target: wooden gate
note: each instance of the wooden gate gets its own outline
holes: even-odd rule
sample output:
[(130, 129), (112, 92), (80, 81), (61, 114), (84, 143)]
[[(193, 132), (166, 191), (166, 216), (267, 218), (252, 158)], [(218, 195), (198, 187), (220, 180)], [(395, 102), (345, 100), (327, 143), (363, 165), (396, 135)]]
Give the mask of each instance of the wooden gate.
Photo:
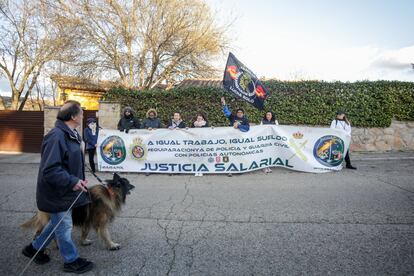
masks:
[(40, 152), (44, 131), (44, 115), (43, 111), (12, 111), (6, 110), (4, 111), (0, 111), (0, 151), (29, 152), (36, 153)]

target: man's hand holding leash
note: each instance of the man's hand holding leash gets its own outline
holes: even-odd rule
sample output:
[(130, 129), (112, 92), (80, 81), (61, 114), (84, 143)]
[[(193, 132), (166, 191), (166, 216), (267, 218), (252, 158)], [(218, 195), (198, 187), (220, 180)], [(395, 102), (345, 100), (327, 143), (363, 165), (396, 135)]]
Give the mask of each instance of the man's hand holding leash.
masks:
[(80, 190), (84, 192), (87, 192), (87, 187), (88, 181), (86, 180), (79, 180), (79, 181), (72, 189), (75, 191)]

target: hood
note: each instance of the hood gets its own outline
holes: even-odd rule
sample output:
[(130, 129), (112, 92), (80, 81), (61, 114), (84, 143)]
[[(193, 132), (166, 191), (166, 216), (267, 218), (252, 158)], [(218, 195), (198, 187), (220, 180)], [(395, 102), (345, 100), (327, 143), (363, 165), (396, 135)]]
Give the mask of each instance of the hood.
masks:
[(123, 116), (125, 116), (125, 112), (128, 111), (130, 112), (132, 118), (134, 115), (134, 110), (130, 107), (128, 106), (123, 109), (123, 114), (122, 112)]
[(146, 112), (146, 117), (149, 118), (149, 113), (154, 112), (155, 113), (155, 117), (159, 116), (158, 115), (156, 110), (152, 108), (150, 109)]

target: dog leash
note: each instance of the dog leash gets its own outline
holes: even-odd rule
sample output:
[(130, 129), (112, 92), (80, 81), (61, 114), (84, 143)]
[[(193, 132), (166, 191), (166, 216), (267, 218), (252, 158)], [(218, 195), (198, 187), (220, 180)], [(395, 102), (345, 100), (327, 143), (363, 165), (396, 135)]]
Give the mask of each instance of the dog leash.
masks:
[(97, 176), (95, 172), (93, 172), (91, 168), (87, 165), (85, 165), (89, 171), (100, 183), (101, 184), (106, 187), (106, 184), (98, 177), (100, 176)]
[[(41, 250), (49, 239), (54, 233), (57, 228), (63, 220), (69, 213), (76, 202), (79, 198), (83, 192), (81, 189), (81, 191), (71, 205), (64, 215), (57, 224), (48, 236), (40, 247), (36, 252), (34, 256), (30, 259), (28, 263), (19, 275), (20, 276), (22, 276), (36, 257)], [(92, 174), (100, 183), (102, 185), (106, 187), (106, 186), (102, 180), (92, 171), (90, 167), (86, 165), (86, 166), (88, 169)], [(90, 194), (88, 192), (89, 196), (90, 198)]]
[(31, 258), (27, 264), (19, 275), (20, 276), (22, 276), (39, 253), (45, 245), (48, 240), (49, 240), (56, 230), (57, 228), (63, 220), (69, 213), (78, 199), (79, 199), (83, 192), (81, 189), (80, 192), (64, 215), (56, 225), (48, 236), (37, 251), (36, 251), (35, 255)]
[[(76, 202), (79, 198), (83, 192), (81, 189), (81, 191), (71, 205), (64, 215), (57, 224), (48, 236), (40, 247), (36, 252), (35, 254), (29, 261), (25, 267), (19, 275), (20, 276), (22, 276), (36, 257), (38, 254), (42, 249), (51, 236), (53, 235), (57, 228), (63, 220), (69, 213)], [(107, 187), (107, 185), (103, 182), (101, 178), (94, 173), (89, 166), (86, 165), (87, 168), (92, 175), (97, 179), (99, 183), (105, 187)], [(91, 195), (88, 192), (89, 196)]]
[[(104, 186), (107, 190), (111, 196), (114, 196), (114, 193), (111, 188), (109, 188), (107, 184), (102, 181), (96, 174), (97, 173), (93, 172), (89, 166), (85, 164), (85, 165), (89, 171), (100, 183), (100, 185)], [(91, 201), (92, 201), (90, 193), (88, 193)]]

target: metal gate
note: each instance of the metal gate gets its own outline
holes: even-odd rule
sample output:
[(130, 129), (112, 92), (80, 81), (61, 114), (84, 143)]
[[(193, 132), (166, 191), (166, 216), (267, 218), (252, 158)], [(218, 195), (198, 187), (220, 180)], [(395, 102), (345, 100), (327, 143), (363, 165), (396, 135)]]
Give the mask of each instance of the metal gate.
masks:
[(43, 139), (44, 129), (44, 115), (43, 111), (12, 111), (7, 110), (3, 111), (0, 111), (0, 151), (27, 152), (38, 153), (41, 149), (41, 144)]

